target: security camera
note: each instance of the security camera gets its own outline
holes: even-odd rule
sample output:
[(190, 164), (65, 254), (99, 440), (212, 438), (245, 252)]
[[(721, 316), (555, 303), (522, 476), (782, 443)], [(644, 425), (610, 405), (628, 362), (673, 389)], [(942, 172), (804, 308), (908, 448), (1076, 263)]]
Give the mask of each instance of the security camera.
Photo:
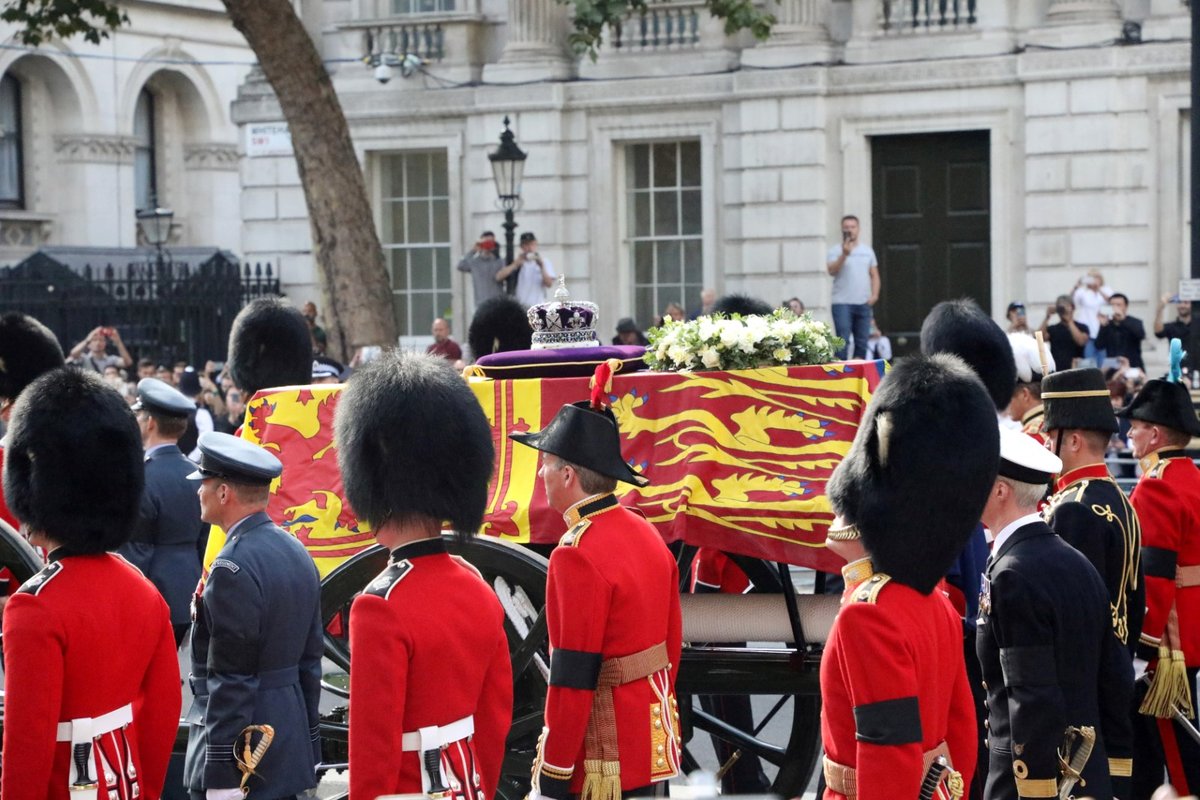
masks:
[(380, 84), (386, 84), (393, 78), (393, 67), (386, 63), (381, 63), (374, 68), (374, 77)]

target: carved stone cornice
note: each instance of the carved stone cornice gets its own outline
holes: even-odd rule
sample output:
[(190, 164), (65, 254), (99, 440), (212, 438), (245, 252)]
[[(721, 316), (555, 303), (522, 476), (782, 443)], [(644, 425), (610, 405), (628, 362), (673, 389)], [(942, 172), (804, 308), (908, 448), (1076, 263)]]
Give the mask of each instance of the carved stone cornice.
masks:
[(830, 68), (827, 81), (832, 94), (848, 89), (890, 91), (897, 88), (976, 86), (983, 84), (1006, 83), (1015, 81), (1017, 74), (1017, 63), (1011, 56), (985, 59), (948, 59)]
[(97, 134), (84, 134), (55, 137), (54, 143), (57, 160), (65, 162), (111, 163), (128, 163), (132, 161), (138, 141), (133, 137)]
[(184, 149), (184, 168), (188, 170), (237, 170), (239, 158), (236, 145), (224, 143), (209, 142), (186, 145)]

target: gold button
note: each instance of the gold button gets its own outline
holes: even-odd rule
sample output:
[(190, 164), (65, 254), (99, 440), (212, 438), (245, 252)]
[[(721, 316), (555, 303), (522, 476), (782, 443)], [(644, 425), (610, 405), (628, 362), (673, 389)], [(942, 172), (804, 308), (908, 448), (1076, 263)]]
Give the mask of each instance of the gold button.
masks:
[(659, 767), (663, 767), (665, 764), (665, 760), (661, 758), (657, 759), (656, 764)]
[(874, 576), (869, 580), (873, 583), (877, 583), (881, 580), (880, 576), (876, 575), (877, 576)]
[(658, 745), (656, 749), (656, 752), (661, 755), (665, 753), (665, 747), (662, 745)]
[(658, 729), (662, 728), (662, 721), (658, 719), (655, 719), (653, 724), (656, 729)]

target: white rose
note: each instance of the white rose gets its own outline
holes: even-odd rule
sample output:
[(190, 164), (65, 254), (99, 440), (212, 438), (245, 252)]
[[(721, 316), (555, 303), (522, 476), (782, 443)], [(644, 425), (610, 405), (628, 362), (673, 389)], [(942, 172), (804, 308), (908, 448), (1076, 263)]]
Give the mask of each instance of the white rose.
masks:
[(785, 363), (791, 361), (792, 353), (788, 348), (781, 347), (774, 350), (772, 353), (773, 358), (777, 361)]
[(708, 317), (703, 317), (698, 322), (698, 334), (701, 340), (706, 342), (719, 336), (720, 332), (720, 327), (715, 320)]
[(691, 354), (687, 347), (679, 344), (673, 344), (668, 348), (667, 353), (671, 361), (682, 366), (686, 365), (691, 360)]
[(719, 324), (719, 334), (721, 343), (730, 348), (736, 347), (740, 339), (741, 334), (744, 330), (744, 326), (739, 322), (731, 320), (721, 320)]
[(702, 363), (706, 368), (713, 369), (717, 368), (720, 364), (721, 360), (720, 355), (714, 348), (706, 347), (700, 351), (700, 358)]
[(738, 335), (737, 348), (746, 353), (753, 353), (756, 349), (759, 339), (750, 328), (746, 328)]

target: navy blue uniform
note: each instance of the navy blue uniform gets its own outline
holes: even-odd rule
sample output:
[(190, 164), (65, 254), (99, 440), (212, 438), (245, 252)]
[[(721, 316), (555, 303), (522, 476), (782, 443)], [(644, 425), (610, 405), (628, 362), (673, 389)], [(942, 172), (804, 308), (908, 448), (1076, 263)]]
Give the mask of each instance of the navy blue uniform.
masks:
[(984, 795), (987, 800), (1035, 797), (1057, 797), (1060, 774), (1058, 754), (1067, 727), (1095, 726), (1096, 745), (1084, 769), (1076, 793), (1102, 800), (1127, 796), (1131, 763), (1131, 723), (1129, 712), (1134, 687), (1131, 658), (1112, 632), (1107, 591), (1100, 576), (1084, 556), (1064, 542), (1041, 521), (1019, 527), (1000, 546), (987, 570), (981, 597), (977, 647), (987, 689), (990, 763)]
[(192, 639), (192, 687), (196, 698), (187, 720), (191, 725), (185, 769), (185, 783), (191, 791), (236, 787), (242, 779), (233, 755), (234, 742), (247, 725), (269, 724), (275, 729), (274, 741), (248, 784), (252, 800), (287, 797), (315, 786), (314, 766), (319, 757), (318, 708), (323, 647), (317, 568), (301, 544), (273, 524), (265, 512), (251, 515), (234, 526), (226, 543), (211, 566), (207, 582), (197, 594)]
[(132, 539), (117, 551), (139, 569), (156, 587), (167, 602), (171, 623), (177, 630), (190, 622), (189, 603), (200, 576), (204, 532), (208, 526), (200, 521), (200, 505), (195, 484), (186, 478), (196, 468), (175, 445), (161, 445), (147, 453), (145, 468), (145, 488), (140, 502), (137, 524)]

